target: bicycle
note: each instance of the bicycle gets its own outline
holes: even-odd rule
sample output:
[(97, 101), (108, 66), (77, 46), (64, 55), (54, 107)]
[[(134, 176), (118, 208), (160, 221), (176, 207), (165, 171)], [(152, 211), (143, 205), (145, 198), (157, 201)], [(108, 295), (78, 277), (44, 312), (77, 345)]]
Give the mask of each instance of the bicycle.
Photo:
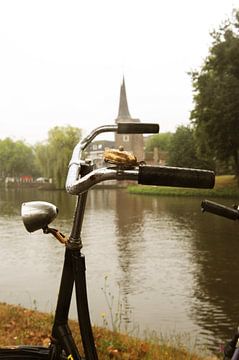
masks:
[[(201, 210), (204, 212), (209, 212), (216, 215), (221, 216), (234, 221), (239, 220), (239, 207), (238, 205), (234, 205), (231, 207), (226, 206), (212, 201), (207, 200), (203, 200), (201, 204)], [(227, 341), (224, 351), (224, 360), (239, 360), (239, 328), (238, 328), (233, 337), (228, 343)]]
[[(111, 149), (105, 152), (105, 167), (95, 169), (91, 162), (84, 159), (84, 152), (87, 147), (98, 134), (105, 132), (116, 132), (120, 134), (129, 134), (158, 133), (160, 127), (156, 124), (132, 123), (119, 123), (115, 125), (109, 125), (98, 127), (76, 145), (73, 151), (66, 181), (66, 190), (69, 194), (77, 196), (76, 204), (70, 236), (66, 236), (56, 229), (48, 226), (56, 218), (58, 211), (56, 206), (48, 202), (34, 201), (23, 203), (21, 210), (22, 219), (27, 231), (32, 232), (42, 229), (44, 233), (52, 235), (65, 245), (65, 255), (58, 297), (51, 335), (51, 341), (48, 348), (37, 346), (19, 346), (15, 348), (0, 348), (0, 359), (33, 359), (38, 360), (42, 359), (57, 360), (97, 360), (98, 358), (91, 325), (88, 303), (85, 270), (85, 258), (81, 251), (83, 245), (81, 235), (88, 190), (97, 184), (105, 180), (130, 181), (136, 181), (140, 184), (151, 185), (204, 188), (210, 188), (214, 187), (215, 176), (213, 171), (206, 170), (147, 165), (143, 163), (138, 163), (134, 155), (121, 149), (117, 150)], [(78, 320), (84, 353), (84, 358), (79, 352), (68, 324), (68, 317), (74, 285), (75, 291)]]

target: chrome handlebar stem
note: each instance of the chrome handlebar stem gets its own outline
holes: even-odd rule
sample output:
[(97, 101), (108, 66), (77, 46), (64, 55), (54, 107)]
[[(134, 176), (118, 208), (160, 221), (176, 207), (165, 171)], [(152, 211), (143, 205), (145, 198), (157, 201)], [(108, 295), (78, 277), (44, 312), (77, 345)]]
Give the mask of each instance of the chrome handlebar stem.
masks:
[(66, 188), (67, 192), (73, 195), (78, 195), (87, 191), (93, 186), (103, 181), (110, 180), (133, 180), (137, 181), (139, 172), (138, 168), (128, 169), (121, 169), (114, 167), (110, 168), (100, 168), (92, 171), (88, 174), (83, 177), (76, 180), (72, 183), (67, 183)]
[(137, 175), (129, 173), (124, 170), (119, 170), (111, 168), (103, 168), (95, 170), (89, 174), (79, 179), (80, 170), (81, 166), (86, 163), (82, 159), (83, 152), (86, 148), (92, 141), (95, 137), (101, 133), (108, 132), (117, 132), (118, 128), (118, 125), (105, 125), (95, 129), (87, 136), (80, 141), (75, 147), (73, 151), (71, 161), (70, 159), (68, 173), (66, 183), (66, 190), (69, 194), (78, 195), (82, 193), (87, 191), (89, 188), (98, 183), (105, 180), (120, 179), (122, 180), (127, 179), (137, 179)]

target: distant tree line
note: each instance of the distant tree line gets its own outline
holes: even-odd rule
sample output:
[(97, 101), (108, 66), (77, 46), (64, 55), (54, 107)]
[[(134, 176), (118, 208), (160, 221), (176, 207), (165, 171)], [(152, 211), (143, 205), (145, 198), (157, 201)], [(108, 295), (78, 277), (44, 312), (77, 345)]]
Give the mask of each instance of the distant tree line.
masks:
[(48, 138), (46, 142), (36, 144), (35, 146), (31, 146), (22, 141), (13, 141), (10, 137), (0, 141), (0, 175), (2, 179), (6, 177), (19, 177), (25, 175), (29, 175), (35, 177), (40, 176), (52, 178), (57, 188), (63, 188), (64, 186), (69, 163), (73, 148), (78, 143), (81, 136), (81, 130), (70, 126), (64, 127), (55, 127), (49, 131)]
[(9, 176), (13, 177), (28, 174), (36, 177), (39, 173), (35, 161), (35, 156), (34, 149), (26, 144), (22, 141), (14, 141), (9, 138), (4, 139), (0, 141), (0, 176), (3, 178)]
[(75, 146), (79, 142), (81, 135), (81, 130), (78, 128), (69, 126), (65, 127), (55, 127), (48, 132), (48, 140), (44, 143), (40, 143), (35, 146), (36, 164), (41, 173), (45, 177), (53, 178), (53, 180), (57, 188), (64, 188), (66, 178), (68, 170), (68, 165), (71, 158), (72, 152)]
[[(147, 139), (145, 151), (149, 152), (156, 148), (160, 151), (167, 152), (167, 165), (211, 169), (215, 169), (217, 174), (228, 173), (234, 173), (239, 179), (239, 10), (234, 10), (231, 19), (226, 20), (219, 28), (211, 33), (212, 43), (209, 52), (200, 69), (189, 73), (192, 79), (194, 106), (191, 113), (189, 126), (179, 126), (175, 133), (167, 133), (155, 135)], [(56, 127), (50, 130), (47, 141), (36, 145), (32, 147), (21, 141), (14, 141), (9, 138), (0, 141), (0, 177), (26, 175), (39, 176), (52, 177), (57, 186), (61, 188), (64, 186), (67, 169), (72, 150), (81, 137), (81, 132), (78, 128), (68, 127)]]
[[(155, 135), (147, 139), (145, 149), (146, 153), (151, 152), (156, 148), (158, 149), (159, 157), (160, 159), (162, 153), (164, 156), (165, 165), (172, 166), (211, 169), (215, 170), (216, 166), (215, 162), (212, 159), (208, 158), (201, 157), (197, 150), (197, 142), (195, 138), (195, 133), (194, 129), (190, 126), (184, 126), (182, 125), (177, 128), (175, 133), (168, 132)], [(226, 172), (230, 170), (227, 168)]]

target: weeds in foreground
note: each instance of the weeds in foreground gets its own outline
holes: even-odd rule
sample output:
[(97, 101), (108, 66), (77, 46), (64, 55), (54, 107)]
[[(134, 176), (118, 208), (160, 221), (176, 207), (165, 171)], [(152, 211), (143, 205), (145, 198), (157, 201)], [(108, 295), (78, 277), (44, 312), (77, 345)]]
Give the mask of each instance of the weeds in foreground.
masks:
[[(119, 292), (118, 297), (115, 304), (115, 297), (112, 293), (109, 288), (108, 280), (108, 276), (104, 276), (104, 285), (101, 289), (104, 295), (109, 312), (111, 325), (114, 332), (119, 331), (121, 331), (122, 320), (123, 314), (123, 304), (121, 300), (121, 290), (119, 285)], [(107, 319), (107, 315), (106, 313), (102, 313), (103, 325), (104, 327), (108, 328), (109, 326), (109, 322)]]
[(110, 289), (108, 278), (107, 274), (104, 278), (104, 284), (101, 289), (104, 295), (106, 302), (108, 314), (105, 312), (102, 313), (101, 316), (103, 320), (103, 327), (109, 328), (114, 332), (123, 332), (129, 335), (135, 334), (136, 330), (138, 330), (138, 326), (134, 326), (132, 319), (132, 311), (128, 304), (127, 298), (123, 295), (120, 283), (118, 281), (118, 293), (116, 297)]
[[(198, 360), (203, 358), (196, 355), (192, 355), (184, 345), (186, 343), (194, 352), (197, 347), (197, 354), (199, 351), (204, 354), (207, 353), (206, 349), (200, 348), (196, 345), (196, 339), (193, 344), (190, 334), (181, 334), (171, 333), (171, 335), (159, 334), (154, 331), (145, 331), (143, 335), (144, 341), (140, 340), (136, 337), (132, 337), (136, 330), (139, 335), (139, 327), (134, 326), (131, 317), (129, 320), (129, 310), (127, 309), (126, 302), (122, 294), (120, 283), (118, 283), (118, 293), (117, 298), (112, 292), (109, 285), (109, 279), (106, 275), (104, 279), (104, 284), (101, 289), (105, 297), (109, 315), (105, 312), (101, 314), (103, 321), (103, 327), (108, 329), (111, 328), (112, 332), (105, 329), (104, 338), (98, 337), (98, 344), (100, 341), (100, 348), (106, 353), (110, 353), (113, 358), (121, 359), (120, 354), (124, 354), (123, 359), (127, 359), (128, 350), (129, 346), (131, 350), (129, 359), (183, 359)], [(203, 357), (206, 359), (219, 359), (216, 357)], [(122, 330), (122, 325), (124, 325), (124, 334), (120, 334)], [(132, 315), (132, 310), (130, 310), (130, 315)]]
[[(181, 345), (179, 349), (166, 343), (155, 343), (154, 339), (149, 339), (145, 341), (123, 334), (98, 327), (94, 327), (93, 331), (100, 360), (116, 359), (117, 360), (207, 360), (216, 360), (216, 357), (201, 357), (195, 354), (190, 353)], [(35, 344), (47, 346), (50, 336), (53, 319), (53, 315), (41, 313), (34, 310), (30, 310), (17, 306), (0, 303), (0, 346), (24, 344)], [(82, 347), (79, 332), (79, 327), (77, 321), (68, 321), (80, 352), (82, 352)]]

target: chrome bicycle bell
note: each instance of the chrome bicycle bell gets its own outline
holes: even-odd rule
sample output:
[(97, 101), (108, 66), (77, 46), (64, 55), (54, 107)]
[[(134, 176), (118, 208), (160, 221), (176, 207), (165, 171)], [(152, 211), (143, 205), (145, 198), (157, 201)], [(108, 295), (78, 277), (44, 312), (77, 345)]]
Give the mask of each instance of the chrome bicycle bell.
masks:
[(58, 213), (58, 208), (54, 205), (48, 202), (40, 201), (32, 201), (30, 202), (26, 202), (22, 204), (21, 210), (21, 214), (23, 222), (28, 232), (33, 232), (40, 229), (46, 229), (49, 224), (55, 219)]

